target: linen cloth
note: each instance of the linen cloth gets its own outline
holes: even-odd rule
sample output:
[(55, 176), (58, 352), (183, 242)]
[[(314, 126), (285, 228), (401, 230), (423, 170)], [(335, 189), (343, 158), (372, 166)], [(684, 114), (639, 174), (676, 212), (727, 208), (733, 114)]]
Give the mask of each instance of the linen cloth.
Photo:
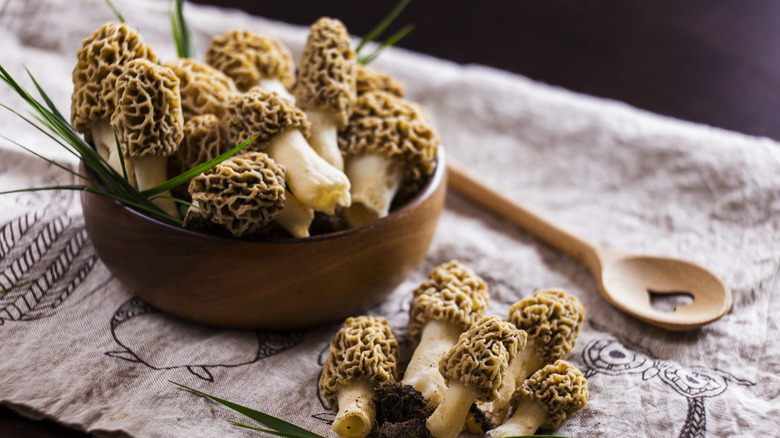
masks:
[[(366, 313), (388, 316), (403, 346), (407, 346), (408, 305), (412, 291), (433, 266), (459, 258), (486, 279), (491, 289), (491, 312), (504, 316), (512, 303), (540, 288), (561, 287), (580, 298), (587, 310), (586, 321), (570, 360), (588, 376), (590, 391), (589, 404), (555, 433), (574, 437), (631, 436), (640, 437), (777, 436), (780, 416), (780, 318), (778, 312), (780, 257), (780, 146), (776, 142), (654, 115), (617, 102), (577, 94), (487, 67), (459, 65), (393, 48), (382, 55), (373, 66), (393, 74), (406, 86), (408, 98), (425, 106), (437, 126), (448, 155), (509, 196), (546, 212), (565, 228), (592, 241), (615, 248), (688, 259), (715, 271), (734, 292), (733, 310), (723, 318), (699, 330), (675, 334), (644, 324), (618, 311), (601, 298), (590, 274), (575, 262), (451, 192), (425, 262), (382, 305)], [(0, 196), (0, 289), (22, 284), (0, 296), (0, 403), (33, 418), (49, 418), (96, 436), (165, 437), (258, 436), (228, 424), (225, 420), (252, 422), (223, 407), (173, 387), (171, 380), (259, 409), (328, 437), (334, 414), (317, 394), (317, 381), (329, 342), (340, 324), (287, 333), (220, 330), (169, 317), (134, 297), (114, 279), (100, 261), (85, 232), (78, 197), (69, 192), (38, 192)], [(20, 80), (27, 66), (65, 115), (70, 107), (71, 73), (81, 41), (114, 15), (100, 0), (0, 1), (0, 63)], [(278, 38), (299, 58), (308, 29), (227, 10), (187, 5), (185, 12), (201, 60), (211, 37), (238, 26)], [(72, 183), (72, 176), (0, 138), (0, 190)], [(163, 60), (175, 57), (166, 2), (143, 0), (113, 2)], [(74, 169), (76, 158), (7, 111), (0, 113), (2, 134)], [(27, 113), (20, 101), (7, 87), (1, 87), (0, 102)]]

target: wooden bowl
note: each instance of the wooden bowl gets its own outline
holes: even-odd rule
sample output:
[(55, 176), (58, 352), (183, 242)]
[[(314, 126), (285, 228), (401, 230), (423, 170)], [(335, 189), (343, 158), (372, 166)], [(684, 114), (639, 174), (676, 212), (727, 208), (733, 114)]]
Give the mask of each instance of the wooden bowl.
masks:
[(384, 218), (366, 226), (316, 237), (265, 242), (246, 241), (208, 236), (159, 222), (109, 199), (85, 192), (80, 195), (87, 231), (102, 261), (114, 276), (133, 293), (162, 310), (189, 320), (221, 327), (256, 329), (295, 329), (340, 321), (349, 316), (359, 314), (382, 300), (416, 269), (425, 256), (444, 205), (446, 190), (446, 168), (441, 148), (436, 171), (428, 183), (416, 197)]

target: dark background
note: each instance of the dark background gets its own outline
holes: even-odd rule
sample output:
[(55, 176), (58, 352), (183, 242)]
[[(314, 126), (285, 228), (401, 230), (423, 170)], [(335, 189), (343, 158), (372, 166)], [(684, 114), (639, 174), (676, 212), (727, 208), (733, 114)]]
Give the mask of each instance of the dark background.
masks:
[[(585, 93), (619, 100), (650, 111), (753, 135), (765, 136), (780, 140), (780, 1), (764, 0), (413, 0), (387, 35), (410, 22), (417, 27), (398, 46), (462, 63), (479, 63), (519, 73), (540, 81)], [(395, 1), (333, 0), (220, 1), (196, 0), (195, 3), (207, 3), (243, 9), (253, 14), (307, 26), (324, 15), (340, 18), (353, 35), (364, 35), (394, 7)], [(24, 419), (0, 407), (0, 437), (86, 437), (50, 422), (36, 422)]]

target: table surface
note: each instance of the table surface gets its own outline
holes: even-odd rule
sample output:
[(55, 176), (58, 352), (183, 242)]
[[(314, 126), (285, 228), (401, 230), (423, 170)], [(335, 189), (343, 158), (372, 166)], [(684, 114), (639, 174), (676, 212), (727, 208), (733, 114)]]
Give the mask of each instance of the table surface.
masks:
[[(399, 46), (458, 62), (484, 64), (519, 73), (534, 79), (580, 92), (619, 100), (650, 111), (748, 134), (780, 139), (780, 123), (776, 122), (780, 113), (780, 3), (767, 0), (696, 0), (685, 2), (669, 0), (619, 2), (600, 0), (581, 2), (550, 0), (543, 2), (516, 2), (512, 0), (495, 0), (485, 4), (461, 0), (412, 2), (397, 20), (399, 24), (414, 23), (417, 27)], [(227, 0), (218, 2), (222, 6), (244, 9), (251, 13), (296, 24), (309, 24), (324, 14), (341, 18), (353, 34), (363, 35), (392, 8), (394, 1), (362, 3), (358, 9), (354, 1), (339, 0), (328, 2), (289, 0), (284, 2)], [(82, 437), (86, 435), (48, 421), (30, 421), (0, 406), (0, 436), (24, 438)], [(217, 3), (212, 0), (196, 0), (195, 3)]]

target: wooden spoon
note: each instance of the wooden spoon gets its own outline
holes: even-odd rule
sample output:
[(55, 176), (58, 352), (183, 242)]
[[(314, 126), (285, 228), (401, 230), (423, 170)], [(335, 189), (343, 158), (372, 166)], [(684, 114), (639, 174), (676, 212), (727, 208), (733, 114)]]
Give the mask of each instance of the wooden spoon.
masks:
[[(668, 330), (679, 331), (694, 329), (716, 320), (729, 311), (732, 301), (730, 290), (714, 274), (699, 266), (683, 260), (631, 254), (597, 246), (571, 234), (554, 225), (540, 215), (498, 193), (467, 173), (449, 160), (448, 168), (449, 186), (472, 201), (531, 233), (543, 241), (585, 265), (596, 279), (601, 293), (606, 300), (619, 309), (648, 323)], [(683, 294), (694, 299), (691, 304), (676, 307), (673, 312), (665, 312), (654, 308), (651, 303), (651, 293), (657, 295)]]

